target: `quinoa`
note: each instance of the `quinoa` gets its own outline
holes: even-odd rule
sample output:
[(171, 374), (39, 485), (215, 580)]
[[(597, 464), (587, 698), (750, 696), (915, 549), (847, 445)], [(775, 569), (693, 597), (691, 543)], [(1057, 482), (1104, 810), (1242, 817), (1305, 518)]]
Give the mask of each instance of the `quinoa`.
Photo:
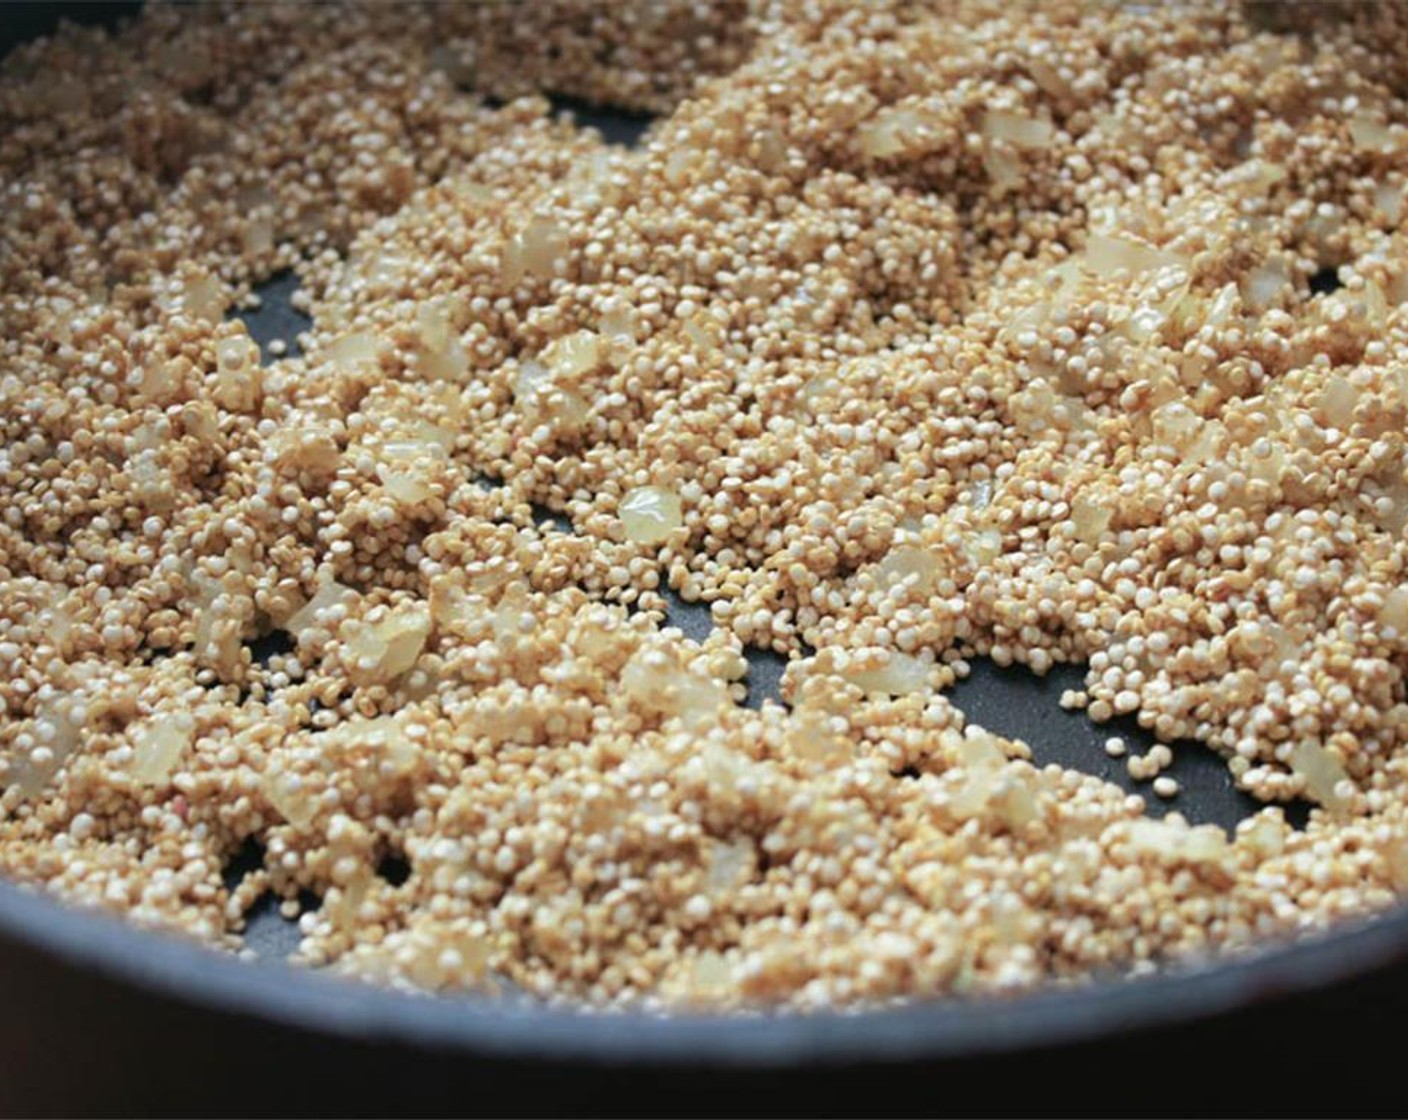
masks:
[[(557, 0), (523, 5), (152, 5), (115, 35), (70, 26), (0, 65), (0, 870), (66, 898), (235, 951), (258, 896), (314, 894), (296, 959), (387, 983), (431, 990), (515, 985), (539, 997), (614, 1005), (823, 1006), (1028, 987), (1239, 950), (1388, 908), (1408, 885), (1408, 480), (1404, 434), (1408, 411), (1408, 10), (1396, 5), (1297, 6), (1291, 32), (1277, 6), (682, 1), (613, 5)], [(1144, 815), (1145, 801), (972, 724), (944, 696), (977, 655), (1030, 668), (1087, 667), (1061, 705), (1207, 745), (1264, 807), (1233, 830)], [(243, 318), (257, 282), (292, 268), (310, 327), (262, 355)], [(638, 150), (625, 150), (551, 112), (546, 92), (661, 114)], [(744, 705), (747, 648), (785, 656), (780, 702)], [(663, 623), (668, 594), (709, 607), (715, 629), (700, 642)], [(1168, 745), (1127, 762), (1171, 798)], [(231, 888), (221, 874), (251, 844), (262, 864)], [(1281, 804), (1301, 796), (1316, 805), (1304, 830), (1290, 828)]]

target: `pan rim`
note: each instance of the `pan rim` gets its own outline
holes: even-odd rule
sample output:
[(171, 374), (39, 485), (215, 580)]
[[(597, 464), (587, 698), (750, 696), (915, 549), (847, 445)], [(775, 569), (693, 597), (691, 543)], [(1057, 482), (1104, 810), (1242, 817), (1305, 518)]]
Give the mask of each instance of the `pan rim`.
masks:
[(445, 1051), (498, 1059), (573, 1061), (591, 1065), (663, 1066), (681, 1063), (742, 1068), (798, 1067), (836, 1061), (880, 1063), (975, 1058), (1089, 1042), (1102, 1037), (1198, 1021), (1255, 1004), (1301, 995), (1408, 960), (1408, 905), (1236, 958), (1224, 958), (1140, 978), (1099, 980), (1084, 986), (968, 1001), (940, 997), (877, 1010), (723, 1014), (593, 1010), (523, 1005), (483, 994), (440, 998), (382, 988), (271, 960), (245, 961), (165, 932), (139, 928), (110, 913), (75, 908), (28, 887), (0, 881), (0, 933), (63, 965), (178, 1003), (351, 1041)]

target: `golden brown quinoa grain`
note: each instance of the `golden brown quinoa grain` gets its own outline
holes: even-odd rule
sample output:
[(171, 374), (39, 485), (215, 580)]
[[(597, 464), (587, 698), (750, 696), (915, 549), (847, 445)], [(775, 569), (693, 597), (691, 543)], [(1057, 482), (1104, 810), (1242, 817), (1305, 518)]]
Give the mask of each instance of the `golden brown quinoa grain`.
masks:
[[(1018, 987), (1256, 944), (1387, 907), (1408, 884), (1408, 479), (1403, 430), (1408, 414), (1408, 19), (1400, 5), (1304, 6), (1298, 35), (1267, 28), (1265, 7), (716, 2), (612, 6), (556, 0), (523, 5), (152, 6), (116, 36), (70, 27), (0, 66), (0, 866), (8, 875), (233, 949), (258, 894), (314, 892), (299, 959), (432, 989), (512, 981), (534, 994), (603, 1004), (774, 1001), (801, 1007)], [(970, 725), (942, 696), (976, 654), (1032, 668), (1086, 664), (1086, 689), (1061, 697), (1099, 721), (1130, 713), (1164, 740), (1201, 739), (1267, 807), (1234, 830), (1143, 817), (1143, 801)], [(312, 323), (295, 352), (260, 354), (240, 316), (256, 281), (293, 267)], [(548, 116), (546, 90), (665, 114), (635, 152)], [(745, 645), (787, 654), (783, 704), (742, 707)], [(701, 644), (661, 625), (665, 586), (710, 606), (717, 630)], [(264, 846), (264, 867), (228, 890), (221, 870), (251, 837)], [(1300, 795), (1319, 806), (1298, 832), (1274, 803)], [(1152, 779), (1173, 757), (1159, 746), (1128, 766)], [(251, 641), (287, 634), (287, 650), (256, 662)], [(410, 864), (402, 884), (376, 873), (389, 854)]]

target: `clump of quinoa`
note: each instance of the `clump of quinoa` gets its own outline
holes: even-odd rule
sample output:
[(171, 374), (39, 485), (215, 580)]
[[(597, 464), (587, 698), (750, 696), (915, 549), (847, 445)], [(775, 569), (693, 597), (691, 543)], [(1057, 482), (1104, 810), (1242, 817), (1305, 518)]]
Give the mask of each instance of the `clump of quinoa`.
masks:
[[(837, 1004), (1016, 988), (1254, 945), (1388, 907), (1408, 884), (1408, 462), (1408, 51), (1402, 7), (1301, 7), (1291, 35), (1261, 6), (1170, 6), (728, 2), (606, 6), (557, 0), (529, 5), (152, 6), (116, 35), (70, 27), (0, 65), (0, 866), (8, 876), (235, 950), (256, 897), (313, 892), (298, 959), (420, 989), (516, 986), (594, 1004)], [(1061, 702), (1211, 747), (1264, 808), (1233, 831), (1144, 816), (1144, 801), (972, 725), (943, 696), (974, 655), (1027, 666), (1086, 665), (1086, 686)], [(313, 326), (284, 354), (261, 354), (240, 315), (256, 282), (291, 267)], [(549, 112), (546, 91), (662, 114), (638, 151), (617, 148)], [(787, 656), (782, 703), (743, 706), (747, 646)], [(666, 588), (710, 607), (716, 630), (700, 643), (663, 624)], [(221, 872), (253, 842), (264, 865), (228, 889)], [(1173, 757), (1160, 746), (1128, 766), (1153, 779)], [(1317, 806), (1299, 831), (1277, 805), (1298, 796)], [(410, 867), (402, 883), (377, 873), (389, 856)]]

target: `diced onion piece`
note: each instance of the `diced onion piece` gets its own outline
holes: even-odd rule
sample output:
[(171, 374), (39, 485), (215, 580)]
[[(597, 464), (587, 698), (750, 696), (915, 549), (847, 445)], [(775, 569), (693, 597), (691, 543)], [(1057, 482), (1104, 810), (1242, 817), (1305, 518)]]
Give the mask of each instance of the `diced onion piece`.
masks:
[(160, 512), (173, 508), (176, 503), (176, 489), (171, 473), (163, 463), (158, 452), (150, 449), (142, 451), (130, 460), (126, 469), (131, 485), (131, 493), (138, 505), (145, 509)]
[(1355, 408), (1359, 398), (1359, 391), (1343, 377), (1333, 377), (1327, 383), (1320, 397), (1320, 408), (1326, 419), (1331, 425), (1345, 431), (1352, 426)]
[(1071, 507), (1071, 520), (1074, 527), (1076, 539), (1091, 546), (1099, 543), (1106, 533), (1113, 518), (1114, 509), (1108, 502), (1099, 500), (1087, 495), (1079, 495), (1073, 501)]
[(1183, 257), (1122, 236), (1091, 231), (1088, 237), (1083, 261), (1086, 269), (1099, 277), (1108, 277), (1122, 271), (1134, 275), (1162, 268), (1184, 265)]
[(600, 333), (609, 339), (618, 339), (634, 343), (637, 319), (634, 309), (629, 306), (618, 304), (603, 313), (599, 322)]
[(737, 983), (733, 966), (722, 954), (712, 950), (702, 952), (690, 962), (687, 981), (690, 992), (702, 998), (725, 996), (736, 989)]
[(685, 321), (684, 326), (685, 333), (696, 350), (703, 354), (713, 353), (718, 347), (713, 321), (706, 315), (702, 313), (694, 316)]
[(1207, 824), (1188, 829), (1183, 841), (1181, 855), (1190, 862), (1200, 863), (1223, 862), (1230, 854), (1230, 847), (1226, 834), (1221, 827), (1214, 824)]
[(1376, 186), (1374, 192), (1375, 205), (1391, 227), (1397, 227), (1405, 218), (1405, 196), (1408, 192), (1408, 185), (1402, 182), (1381, 183)]
[(1121, 333), (1135, 343), (1147, 342), (1154, 337), (1168, 319), (1167, 313), (1156, 307), (1149, 305), (1140, 305), (1129, 316), (1121, 328)]
[(1155, 438), (1179, 450), (1188, 447), (1202, 431), (1204, 421), (1193, 409), (1181, 402), (1173, 401), (1160, 406), (1152, 413), (1152, 421)]
[(1015, 188), (1023, 182), (1024, 165), (1021, 159), (1006, 146), (992, 143), (985, 145), (983, 155), (983, 166), (994, 186), (1004, 190)]
[(853, 757), (853, 750), (848, 738), (833, 727), (829, 713), (803, 704), (794, 709), (789, 720), (785, 741), (790, 752), (802, 759), (826, 766), (838, 765)]
[(1040, 55), (1030, 55), (1023, 61), (1029, 74), (1048, 97), (1058, 100), (1070, 96), (1070, 84), (1053, 62)]
[(1250, 847), (1262, 858), (1274, 858), (1284, 852), (1286, 826), (1269, 815), (1258, 814), (1250, 823), (1238, 830), (1238, 839)]
[(353, 368), (363, 365), (376, 364), (378, 357), (379, 343), (376, 335), (365, 331), (346, 333), (330, 343), (325, 352), (327, 359), (335, 365), (341, 367)]
[(1343, 808), (1346, 803), (1336, 790), (1340, 783), (1347, 780), (1348, 775), (1339, 759), (1327, 749), (1309, 741), (1303, 741), (1296, 744), (1291, 753), (1290, 764), (1292, 771), (1305, 780), (1305, 793), (1310, 799), (1331, 810)]
[(557, 386), (555, 371), (537, 361), (529, 360), (522, 363), (513, 385), (515, 403), (532, 419), (571, 431), (578, 429), (585, 423), (590, 411), (589, 406), (582, 396), (572, 390)]
[(1279, 483), (1284, 472), (1286, 464), (1286, 453), (1282, 444), (1273, 440), (1268, 440), (1263, 448), (1253, 447), (1248, 463), (1247, 472), (1249, 478), (1273, 485)]
[(915, 545), (899, 545), (891, 550), (876, 566), (876, 576), (882, 587), (891, 588), (905, 584), (918, 595), (929, 595), (943, 576), (942, 566), (935, 556), (923, 548)]
[(644, 486), (631, 489), (621, 500), (619, 511), (627, 539), (642, 544), (659, 544), (669, 539), (672, 534), (683, 525), (682, 506), (679, 496), (673, 491), (660, 486)]
[(1204, 825), (1192, 828), (1174, 819), (1167, 818), (1160, 820), (1140, 819), (1124, 822), (1127, 843), (1137, 853), (1151, 855), (1163, 860), (1199, 863), (1220, 863), (1230, 855), (1230, 846), (1222, 829), (1215, 825)]
[(933, 111), (916, 105), (896, 106), (881, 110), (860, 125), (857, 131), (858, 148), (862, 155), (871, 159), (885, 159), (900, 155), (917, 155), (931, 149), (938, 138), (941, 121)]
[(515, 285), (525, 277), (548, 279), (555, 275), (559, 264), (565, 260), (569, 247), (565, 231), (552, 219), (542, 216), (535, 216), (529, 221), (522, 234), (505, 245), (502, 266), (503, 280), (510, 285)]
[(212, 324), (219, 323), (223, 318), (227, 302), (223, 288), (218, 280), (206, 273), (199, 273), (189, 277), (183, 281), (180, 296), (181, 305), (186, 312), (195, 317)]
[(1005, 141), (1020, 148), (1043, 149), (1050, 147), (1056, 131), (1050, 122), (1017, 113), (1002, 111), (987, 111), (983, 117), (979, 132), (986, 138)]
[(825, 412), (829, 403), (835, 400), (840, 391), (841, 383), (838, 377), (829, 373), (820, 373), (809, 380), (803, 387), (801, 393), (801, 402), (808, 415), (819, 416)]
[(149, 786), (159, 785), (167, 780), (192, 744), (194, 737), (194, 719), (187, 712), (173, 715), (159, 715), (134, 730), (134, 755), (129, 769), (133, 777), (139, 784)]
[(765, 173), (776, 174), (786, 169), (788, 158), (788, 149), (783, 135), (773, 128), (765, 127), (757, 132), (754, 137), (757, 164)]
[(1006, 754), (996, 737), (978, 725), (970, 724), (962, 732), (946, 738), (956, 752), (959, 762), (968, 769), (985, 769), (992, 770), (1002, 767), (1007, 761)]
[(335, 581), (328, 581), (319, 587), (310, 601), (287, 621), (286, 630), (296, 637), (301, 637), (304, 633), (326, 625), (332, 612), (341, 610), (345, 616), (346, 609), (351, 607), (358, 598), (357, 592)]
[(406, 733), (401, 721), (394, 715), (382, 715), (370, 719), (357, 717), (343, 722), (324, 734), (324, 741), (330, 746), (366, 747), (395, 774), (405, 774), (413, 768), (421, 755), (421, 748)]
[(1219, 291), (1209, 304), (1202, 326), (1216, 330), (1226, 325), (1239, 316), (1241, 308), (1241, 293), (1235, 284), (1229, 283)]
[(991, 805), (998, 819), (1014, 832), (1020, 832), (1039, 819), (1040, 815), (1035, 795), (1030, 784), (1012, 772), (1000, 779), (992, 792)]
[(527, 406), (535, 396), (551, 388), (552, 384), (552, 373), (548, 367), (537, 361), (528, 360), (521, 363), (513, 385), (514, 401), (521, 407)]
[(991, 563), (1003, 554), (1001, 533), (994, 529), (985, 529), (972, 534), (963, 540), (963, 549), (975, 566), (981, 567)]
[(1044, 430), (1050, 426), (1058, 401), (1057, 390), (1044, 378), (1035, 378), (1009, 399), (1009, 405), (1015, 419), (1026, 429), (1033, 432)]
[(335, 474), (341, 460), (341, 450), (329, 431), (307, 424), (278, 429), (269, 439), (269, 445), (274, 451), (276, 465), (286, 472), (308, 472), (324, 475)]
[(413, 505), (428, 501), (433, 495), (432, 486), (442, 469), (446, 454), (442, 443), (428, 439), (395, 441), (385, 444), (380, 449), (381, 458), (376, 467), (377, 474), (389, 496), (400, 505)]
[(241, 240), (243, 251), (248, 256), (260, 256), (273, 250), (275, 242), (274, 229), (272, 219), (266, 216), (260, 216), (249, 220), (242, 231)]
[(572, 381), (596, 369), (604, 358), (605, 348), (599, 334), (589, 330), (579, 330), (554, 342), (544, 354), (545, 361), (552, 368), (554, 381)]
[(726, 687), (722, 682), (680, 666), (660, 650), (644, 649), (631, 658), (620, 674), (621, 688), (642, 709), (668, 717), (679, 716), (692, 726), (706, 726), (718, 717), (719, 710), (730, 702)]
[(1240, 288), (1245, 304), (1255, 313), (1263, 312), (1278, 302), (1291, 287), (1291, 277), (1283, 263), (1278, 260), (1259, 265), (1248, 274)]
[(1277, 623), (1262, 623), (1260, 627), (1260, 641), (1257, 648), (1260, 661), (1258, 669), (1259, 675), (1268, 679), (1278, 676), (1288, 662), (1294, 663), (1301, 651), (1301, 644), (1291, 632)]
[(756, 867), (757, 857), (756, 846), (750, 837), (743, 836), (738, 839), (729, 841), (711, 840), (708, 850), (706, 878), (706, 891), (711, 894), (720, 894), (739, 887), (751, 878)]
[(397, 608), (375, 623), (363, 623), (346, 645), (349, 675), (358, 684), (390, 683), (410, 669), (420, 656), (431, 629), (430, 611), (426, 603)]
[(277, 812), (289, 823), (298, 828), (306, 828), (314, 819), (317, 809), (316, 799), (304, 781), (299, 776), (288, 772), (274, 771), (265, 774), (261, 784), (264, 795)]
[(867, 668), (848, 671), (845, 675), (847, 679), (867, 693), (900, 696), (923, 691), (929, 688), (932, 665), (908, 654), (890, 650), (887, 660), (881, 664), (873, 664)]
[(455, 195), (466, 203), (474, 207), (484, 207), (494, 202), (497, 197), (493, 189), (484, 184), (468, 179), (462, 178), (446, 185), (454, 191)]
[(1364, 115), (1357, 115), (1348, 121), (1348, 130), (1355, 148), (1360, 151), (1384, 153), (1392, 152), (1395, 148), (1394, 137), (1389, 127)]
[(1377, 613), (1378, 621), (1383, 625), (1393, 627), (1401, 637), (1408, 637), (1408, 587), (1400, 587), (1393, 588), (1386, 596)]
[(424, 352), (420, 361), (421, 370), (429, 377), (439, 380), (461, 381), (468, 370), (469, 357), (454, 329), (448, 309), (439, 303), (424, 304), (417, 313), (417, 320)]
[(59, 694), (40, 702), (30, 731), (36, 744), (27, 755), (21, 754), (11, 760), (5, 775), (6, 784), (17, 786), (27, 800), (40, 795), (49, 783), (81, 745), (81, 734), (87, 718), (86, 708), (78, 698), (68, 694)]
[(254, 409), (262, 396), (262, 372), (259, 365), (259, 353), (257, 345), (249, 337), (240, 336), (221, 340), (216, 343), (216, 377), (214, 395), (216, 402), (227, 411), (246, 413)]
[(153, 359), (142, 368), (137, 393), (140, 403), (150, 403), (165, 405), (173, 402), (180, 394), (184, 386), (181, 364), (172, 360)]

